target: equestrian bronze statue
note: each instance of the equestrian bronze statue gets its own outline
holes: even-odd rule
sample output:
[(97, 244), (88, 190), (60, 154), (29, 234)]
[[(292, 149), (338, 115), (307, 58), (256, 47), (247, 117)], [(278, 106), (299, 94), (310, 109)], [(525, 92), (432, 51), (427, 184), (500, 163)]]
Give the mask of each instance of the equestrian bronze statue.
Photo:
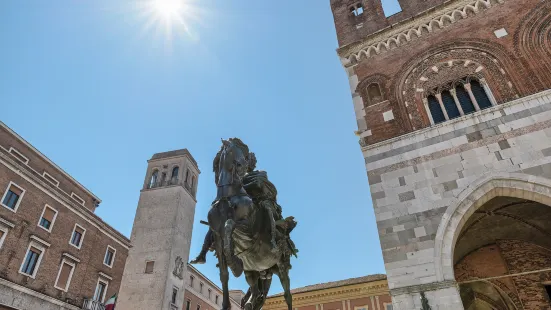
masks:
[(290, 291), (289, 269), (291, 269), (290, 258), (298, 252), (289, 235), (297, 224), (293, 217), (282, 218), (282, 208), (277, 203), (277, 189), (268, 179), (267, 173), (263, 171), (256, 171), (256, 157), (241, 140), (232, 137), (228, 140), (222, 140), (222, 147), (214, 159), (213, 166), (217, 188), (217, 196), (208, 214), (208, 224), (210, 228), (206, 236), (201, 253), (190, 263), (201, 264), (206, 262), (206, 255), (209, 250), (214, 250), (218, 259), (223, 292), (222, 310), (230, 310), (228, 285), (230, 269), (237, 278), (243, 273), (250, 288), (241, 302), (242, 307), (247, 310), (260, 310), (268, 295), (273, 273), (279, 277), (283, 288), (288, 310), (292, 310), (292, 297)]

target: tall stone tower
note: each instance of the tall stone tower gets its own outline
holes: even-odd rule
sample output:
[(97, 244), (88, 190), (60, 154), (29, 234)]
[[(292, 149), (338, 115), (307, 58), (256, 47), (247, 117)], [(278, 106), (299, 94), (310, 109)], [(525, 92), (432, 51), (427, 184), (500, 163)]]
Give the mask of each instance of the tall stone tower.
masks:
[(131, 247), (126, 264), (117, 305), (117, 310), (166, 309), (182, 309), (184, 301), (185, 282), (196, 202), (195, 195), (197, 188), (199, 170), (196, 162), (187, 149), (179, 150), (156, 154), (149, 160), (145, 179), (139, 200), (131, 236)]
[(548, 309), (551, 304), (551, 274), (548, 269), (551, 258), (551, 145), (551, 0), (397, 0), (403, 11), (386, 18), (380, 0), (331, 0), (339, 46), (337, 51), (348, 77), (358, 128), (356, 132), (365, 161), (371, 194), (394, 310), (424, 309), (427, 302), (434, 309)]

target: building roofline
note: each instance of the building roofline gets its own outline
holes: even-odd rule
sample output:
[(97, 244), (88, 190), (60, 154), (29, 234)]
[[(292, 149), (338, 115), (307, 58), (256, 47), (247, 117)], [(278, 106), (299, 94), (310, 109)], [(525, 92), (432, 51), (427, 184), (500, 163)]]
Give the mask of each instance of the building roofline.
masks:
[(191, 161), (199, 171), (198, 165), (196, 161), (187, 148), (183, 148), (185, 149), (174, 150), (165, 152), (157, 153), (156, 153), (147, 161), (150, 162), (172, 158), (186, 156), (188, 156)]
[[(210, 285), (214, 287), (218, 290), (222, 292), (224, 291), (218, 286), (218, 285), (213, 282), (196, 268), (192, 265), (193, 264), (188, 263), (188, 268), (190, 268), (207, 281)], [(240, 302), (238, 301), (236, 301), (231, 298), (229, 299), (235, 302), (235, 303), (240, 304)], [(228, 290), (231, 291), (241, 291), (242, 293), (242, 290)]]
[[(306, 293), (328, 289), (330, 289), (347, 286), (373, 282), (379, 281), (388, 279), (385, 274), (374, 274), (372, 275), (352, 278), (336, 281), (327, 282), (310, 285), (293, 289), (291, 291), (292, 294), (297, 294)], [(273, 298), (283, 296), (283, 293), (280, 293), (268, 296), (268, 298)]]
[(101, 203), (101, 199), (98, 197), (64, 170), (52, 161), (45, 155), (37, 149), (30, 143), (27, 141), (8, 126), (4, 122), (0, 121), (0, 125), (7, 130), (26, 146), (28, 147), (37, 154), (48, 163), (52, 165), (53, 167), (57, 169), (66, 177), (76, 185), (86, 192), (88, 194), (98, 201), (98, 203)]

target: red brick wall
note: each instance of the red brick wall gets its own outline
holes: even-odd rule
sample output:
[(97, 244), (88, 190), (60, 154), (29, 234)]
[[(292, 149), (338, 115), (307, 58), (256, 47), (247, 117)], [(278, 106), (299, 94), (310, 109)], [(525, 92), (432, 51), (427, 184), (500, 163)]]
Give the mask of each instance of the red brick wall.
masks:
[[(11, 281), (60, 300), (71, 299), (73, 304), (81, 306), (83, 298), (92, 298), (100, 271), (114, 278), (109, 283), (106, 299), (118, 292), (128, 251), (125, 248), (84, 219), (3, 165), (0, 165), (0, 195), (3, 195), (10, 181), (14, 182), (26, 190), (16, 213), (0, 206), (0, 216), (14, 224), (14, 228), (10, 229), (0, 251), (0, 276)], [(31, 235), (35, 235), (52, 245), (46, 251), (40, 265), (35, 279), (20, 274), (19, 270), (29, 244)], [(55, 282), (64, 253), (68, 253), (79, 259), (71, 281), (69, 289), (66, 293), (54, 288)], [(51, 233), (37, 226), (43, 209), (46, 204), (57, 210), (58, 214), (53, 225)], [(70, 245), (69, 241), (76, 222), (86, 229), (82, 245), (80, 250)], [(107, 245), (114, 247), (116, 252), (113, 268), (102, 265)]]
[[(501, 240), (496, 244), (487, 246), (474, 251), (457, 263), (455, 269), (456, 281), (461, 282), (478, 278), (480, 279), (539, 270), (551, 267), (551, 250), (519, 240)], [(538, 273), (501, 278), (488, 281), (508, 294), (517, 305), (523, 305), (524, 309), (551, 309), (551, 303), (543, 285), (551, 281), (551, 273), (546, 271)]]
[[(416, 130), (430, 125), (420, 97), (412, 97), (405, 92), (414, 89), (405, 83), (414, 68), (421, 68), (427, 64), (422, 62), (434, 54), (454, 50), (479, 50), (491, 56), (505, 72), (505, 77), (498, 71), (482, 71), (498, 103), (524, 96), (551, 88), (551, 40), (538, 40), (537, 37), (548, 37), (551, 32), (551, 24), (544, 22), (551, 14), (551, 5), (550, 1), (527, 0), (523, 1), (506, 1), (502, 4), (492, 3), (492, 7), (477, 14), (457, 21), (442, 28), (435, 27), (432, 34), (425, 30), (422, 36), (390, 50), (383, 49), (380, 54), (361, 59), (353, 69), (360, 83), (356, 92), (363, 93), (364, 82), (375, 76), (389, 76), (387, 96), (390, 102), (387, 106), (375, 109), (366, 107), (366, 122), (373, 135), (364, 140), (369, 144), (388, 139), (407, 132)], [(402, 1), (405, 11), (375, 24), (380, 25), (371, 29), (364, 21), (364, 27), (356, 29), (346, 11), (341, 8), (355, 1), (332, 1), (337, 33), (341, 47), (352, 42), (366, 38), (373, 30), (390, 21), (396, 22), (425, 8), (425, 4), (429, 7), (443, 1), (438, 0), (421, 2), (417, 1)], [(381, 110), (393, 108), (396, 122), (380, 122)], [(379, 13), (378, 3), (368, 9), (366, 16), (375, 19)], [(493, 32), (504, 27), (509, 35), (498, 39)], [(347, 47), (343, 47), (339, 53), (346, 53)], [(362, 94), (364, 105), (368, 102), (367, 98)], [(505, 86), (508, 82), (512, 83), (512, 88)], [(386, 37), (381, 34), (381, 40)], [(531, 22), (526, 22), (525, 17)]]

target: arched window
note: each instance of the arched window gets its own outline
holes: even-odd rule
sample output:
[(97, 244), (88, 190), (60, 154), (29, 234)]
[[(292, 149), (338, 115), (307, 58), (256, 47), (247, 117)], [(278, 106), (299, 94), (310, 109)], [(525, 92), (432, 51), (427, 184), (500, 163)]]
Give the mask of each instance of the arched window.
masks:
[(179, 167), (177, 166), (175, 166), (172, 171), (172, 177), (171, 175), (172, 180), (176, 180), (178, 179), (179, 171)]
[(156, 170), (152, 173), (149, 185), (149, 188), (153, 188), (157, 183), (158, 177), (158, 170)]
[(436, 124), (443, 122), (446, 120), (437, 98), (433, 95), (432, 95), (427, 98), (428, 100), (428, 106), (434, 122)]
[(442, 92), (442, 101), (448, 115), (449, 119), (453, 119), (461, 116), (461, 115), (453, 97), (450, 92), (450, 91), (445, 90), (447, 91)]
[(480, 82), (476, 80), (472, 80), (470, 84), (471, 84), (471, 89), (474, 96), (480, 108), (480, 109), (484, 109), (488, 108), (492, 106), (492, 104), (486, 92)]
[(458, 99), (465, 114), (469, 114), (475, 112), (476, 110), (467, 91), (465, 89), (463, 85), (463, 84), (456, 86), (456, 92)]
[(370, 105), (378, 103), (383, 101), (383, 97), (379, 84), (375, 83), (371, 83), (367, 88), (368, 100)]

